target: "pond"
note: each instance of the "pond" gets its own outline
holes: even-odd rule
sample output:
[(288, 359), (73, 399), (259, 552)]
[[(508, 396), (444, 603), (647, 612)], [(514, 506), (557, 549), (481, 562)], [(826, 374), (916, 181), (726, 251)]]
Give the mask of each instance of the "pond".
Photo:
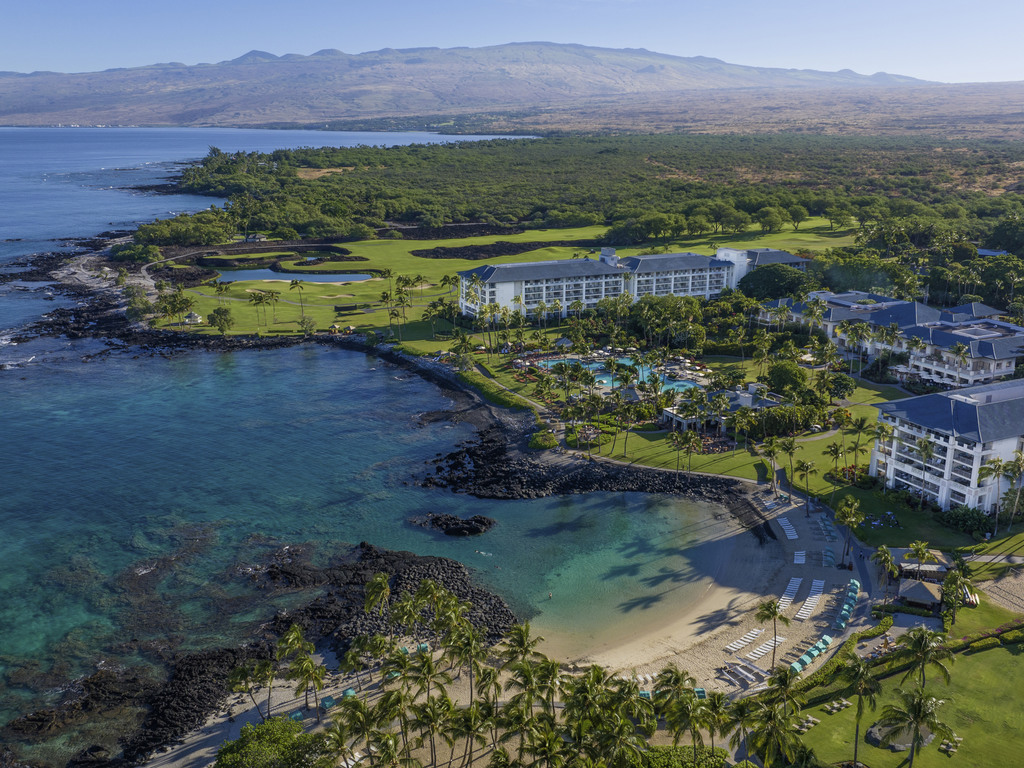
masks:
[(222, 270), (219, 280), (223, 282), (275, 280), (290, 282), (293, 278), (307, 282), (330, 283), (351, 282), (364, 281), (375, 276), (371, 274), (353, 273), (317, 273), (277, 272), (270, 269), (244, 269), (240, 270)]

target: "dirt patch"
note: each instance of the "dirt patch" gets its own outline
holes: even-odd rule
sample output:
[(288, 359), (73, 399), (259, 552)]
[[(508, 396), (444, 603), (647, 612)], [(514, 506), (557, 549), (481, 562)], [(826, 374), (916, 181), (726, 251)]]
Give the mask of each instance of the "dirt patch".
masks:
[(300, 168), (296, 169), (296, 175), (301, 179), (317, 179), (327, 175), (338, 174), (354, 170), (355, 166), (341, 167), (317, 169), (313, 168)]
[(547, 247), (571, 247), (586, 250), (600, 246), (596, 241), (585, 241), (575, 240), (568, 241), (516, 242), (498, 241), (490, 244), (449, 247), (438, 247), (430, 249), (420, 249), (409, 251), (412, 255), (423, 258), (436, 259), (449, 259), (482, 260), (504, 256), (517, 255)]

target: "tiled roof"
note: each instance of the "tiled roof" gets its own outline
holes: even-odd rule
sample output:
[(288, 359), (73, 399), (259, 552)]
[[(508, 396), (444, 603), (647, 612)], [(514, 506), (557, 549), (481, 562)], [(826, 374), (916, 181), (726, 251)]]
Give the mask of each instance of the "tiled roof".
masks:
[(688, 252), (673, 254), (663, 254), (627, 257), (620, 260), (621, 264), (634, 274), (643, 274), (681, 270), (689, 270), (713, 267), (728, 268), (733, 266), (730, 262), (722, 261), (706, 256)]
[(944, 434), (957, 436), (976, 442), (985, 443), (1024, 435), (1024, 380), (1011, 380), (991, 384), (877, 404), (875, 406), (880, 412), (894, 418), (901, 419)]

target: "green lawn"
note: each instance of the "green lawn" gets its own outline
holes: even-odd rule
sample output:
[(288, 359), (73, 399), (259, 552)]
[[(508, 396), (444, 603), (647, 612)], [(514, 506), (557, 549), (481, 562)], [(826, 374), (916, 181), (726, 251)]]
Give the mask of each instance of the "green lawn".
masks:
[[(423, 276), (424, 290), (411, 290), (412, 309), (407, 310), (410, 321), (418, 319), (427, 303), (443, 295), (455, 296), (436, 287), (442, 276), (482, 265), (571, 258), (581, 247), (542, 246), (520, 254), (490, 258), (485, 261), (462, 259), (434, 259), (415, 256), (410, 252), (438, 247), (460, 247), (505, 242), (597, 241), (607, 232), (604, 226), (535, 230), (506, 235), (424, 241), (402, 240), (375, 240), (346, 243), (345, 247), (363, 261), (331, 261), (307, 267), (301, 262), (286, 262), (298, 270), (369, 272), (390, 269), (396, 275)], [(380, 295), (387, 287), (387, 280), (374, 279), (337, 286), (305, 282), (302, 297), (307, 306), (306, 314), (316, 319), (318, 331), (326, 331), (331, 324), (354, 325), (360, 331), (388, 332), (388, 315), (380, 309)], [(742, 234), (686, 237), (670, 242), (658, 242), (657, 247), (670, 251), (690, 251), (710, 255), (720, 246), (769, 247), (793, 250), (818, 250), (852, 243), (853, 230), (831, 233), (824, 219), (811, 219), (797, 232), (788, 231), (765, 235), (753, 228)], [(256, 309), (246, 301), (254, 290), (279, 290), (282, 294), (277, 305), (277, 319), (259, 323), (259, 331), (288, 334), (298, 333), (300, 312), (298, 292), (288, 290), (289, 282), (302, 276), (282, 273), (282, 281), (251, 281), (234, 283), (226, 297), (220, 297), (219, 302), (231, 308), (235, 321), (231, 334), (251, 334), (257, 331)], [(428, 351), (447, 347), (444, 342), (432, 342), (429, 323), (403, 330), (404, 340)], [(212, 287), (199, 287), (190, 293), (197, 301), (195, 311), (205, 318), (219, 304)], [(372, 305), (379, 311), (334, 315), (333, 306), (354, 303)], [(292, 253), (283, 250), (279, 253), (251, 254), (252, 259), (287, 257)], [(648, 248), (623, 248), (618, 251), (623, 256), (638, 254)], [(204, 324), (190, 331), (196, 333), (218, 333)], [(245, 259), (246, 255), (232, 255), (229, 259)], [(230, 272), (225, 272), (222, 279), (230, 279)], [(164, 323), (164, 327), (175, 327), (173, 323)]]
[[(947, 702), (940, 710), (940, 719), (948, 724), (964, 741), (956, 755), (949, 757), (939, 752), (937, 741), (924, 748), (914, 764), (922, 768), (952, 765), (974, 768), (1020, 765), (1024, 741), (1021, 730), (1024, 725), (1024, 710), (1016, 704), (1024, 682), (1024, 648), (1009, 645), (970, 655), (960, 654), (951, 668), (951, 684), (947, 687), (934, 673), (929, 676), (928, 692)], [(810, 707), (806, 712), (822, 720), (803, 737), (804, 743), (813, 748), (822, 761), (829, 764), (843, 760), (851, 760), (856, 706), (830, 716), (820, 707)], [(870, 768), (895, 768), (905, 764), (907, 753), (895, 753), (873, 747), (861, 741), (859, 759)], [(894, 701), (894, 689), (898, 686), (901, 674), (885, 680), (876, 713), (866, 711), (862, 723), (861, 735), (874, 722), (884, 705)]]

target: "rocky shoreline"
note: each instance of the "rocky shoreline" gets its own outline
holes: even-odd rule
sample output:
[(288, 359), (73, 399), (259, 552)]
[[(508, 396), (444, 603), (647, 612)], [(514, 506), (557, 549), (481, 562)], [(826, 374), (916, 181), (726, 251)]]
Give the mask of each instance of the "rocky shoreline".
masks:
[[(271, 350), (309, 342), (372, 353), (439, 386), (454, 401), (450, 410), (422, 415), (421, 420), (444, 419), (473, 424), (477, 435), (431, 463), (415, 481), (422, 485), (492, 499), (532, 499), (550, 495), (604, 491), (659, 493), (723, 505), (761, 541), (775, 537), (750, 499), (750, 484), (728, 478), (673, 473), (603, 461), (570, 460), (531, 451), (525, 445), (535, 425), (532, 413), (515, 414), (488, 404), (447, 366), (404, 355), (389, 347), (368, 347), (361, 337), (215, 337), (153, 330), (127, 321), (117, 291), (97, 289), (64, 279), (61, 291), (82, 301), (81, 306), (54, 310), (29, 330), (36, 335), (105, 339), (109, 351), (168, 356), (194, 350), (212, 351)], [(390, 573), (394, 595), (415, 587), (422, 578), (432, 578), (474, 606), (470, 619), (495, 643), (516, 619), (501, 598), (473, 585), (467, 568), (455, 561), (382, 550), (364, 542), (354, 553), (328, 568), (317, 568), (299, 559), (275, 563), (259, 574), (264, 589), (317, 589), (324, 593), (300, 610), (278, 615), (263, 625), (250, 645), (187, 654), (171, 660), (169, 680), (157, 684), (122, 670), (103, 670), (74, 686), (58, 707), (17, 718), (1, 731), (20, 738), (42, 737), (113, 708), (142, 707), (148, 712), (139, 728), (121, 739), (122, 756), (113, 756), (100, 746), (85, 748), (68, 766), (134, 766), (202, 725), (208, 716), (222, 709), (227, 695), (226, 682), (231, 669), (247, 659), (268, 658), (275, 641), (294, 621), (324, 647), (343, 647), (355, 635), (384, 631), (386, 620), (363, 612), (363, 585), (378, 571)], [(29, 272), (17, 275), (20, 280), (62, 280), (60, 269), (75, 257), (51, 253), (33, 260)]]
[(63, 701), (57, 707), (28, 714), (7, 724), (0, 732), (6, 738), (28, 739), (50, 737), (89, 718), (103, 717), (131, 706), (148, 710), (140, 726), (120, 739), (123, 754), (114, 757), (103, 745), (90, 745), (68, 763), (69, 767), (121, 768), (139, 764), (203, 725), (208, 717), (224, 709), (228, 695), (227, 682), (230, 671), (246, 661), (272, 658), (276, 641), (293, 624), (300, 624), (306, 637), (323, 649), (342, 651), (359, 635), (386, 634), (390, 627), (389, 616), (364, 611), (365, 586), (378, 572), (388, 573), (394, 597), (415, 590), (423, 579), (431, 579), (473, 606), (468, 618), (493, 643), (499, 640), (517, 620), (503, 599), (474, 585), (466, 567), (453, 560), (385, 550), (364, 542), (330, 566), (319, 568), (304, 560), (299, 549), (289, 548), (287, 554), (251, 576), (261, 589), (287, 591), (316, 589), (322, 594), (300, 610), (279, 613), (261, 626), (250, 643), (240, 648), (222, 648), (184, 654), (172, 660), (169, 678), (163, 684), (129, 669), (104, 669), (69, 686)]

